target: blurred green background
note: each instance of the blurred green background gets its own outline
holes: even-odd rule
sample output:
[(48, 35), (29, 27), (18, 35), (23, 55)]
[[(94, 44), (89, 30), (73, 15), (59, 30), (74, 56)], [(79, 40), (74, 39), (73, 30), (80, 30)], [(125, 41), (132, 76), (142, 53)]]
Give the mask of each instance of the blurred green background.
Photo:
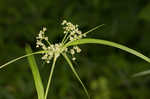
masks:
[[(113, 41), (127, 46), (141, 52), (146, 56), (150, 56), (150, 1), (148, 0), (0, 0), (0, 65), (1, 65), (8, 61), (17, 57), (25, 54), (24, 48), (27, 43), (31, 45), (33, 50), (37, 51), (35, 43), (36, 41), (35, 37), (43, 26), (46, 26), (48, 28), (47, 35), (52, 42), (59, 42), (63, 36), (62, 29), (60, 23), (65, 19), (79, 25), (81, 30), (84, 32), (96, 26), (102, 24), (106, 24), (103, 27), (89, 34), (88, 37), (103, 39)], [(92, 98), (93, 99), (149, 99), (150, 95), (150, 74), (142, 77), (132, 78), (132, 74), (142, 71), (150, 69), (150, 64), (132, 55), (117, 49), (105, 46), (95, 45), (90, 44), (88, 45), (81, 45), (82, 53), (76, 56), (77, 60), (74, 64), (81, 78), (87, 87)], [(0, 99), (37, 99), (37, 95), (35, 89), (32, 75), (26, 58), (21, 60), (16, 62), (1, 70), (0, 71)], [(76, 79), (64, 59), (60, 58), (57, 62), (51, 89), (49, 95), (49, 99), (87, 99), (86, 95), (83, 90), (81, 86)], [(45, 63), (40, 59), (40, 55), (35, 56), (43, 79), (43, 83), (46, 84), (48, 76), (50, 70), (50, 66)]]

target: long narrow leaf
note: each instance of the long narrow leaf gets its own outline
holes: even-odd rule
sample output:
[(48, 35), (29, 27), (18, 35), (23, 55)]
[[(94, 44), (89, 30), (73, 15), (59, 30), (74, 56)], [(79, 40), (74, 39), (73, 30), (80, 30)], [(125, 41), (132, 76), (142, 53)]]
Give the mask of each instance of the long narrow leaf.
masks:
[(72, 63), (66, 54), (62, 54), (68, 63), (71, 69), (80, 83), (82, 86), (84, 90), (88, 97), (88, 99), (90, 99), (90, 97), (86, 88), (79, 76), (74, 68)]
[(137, 56), (142, 59), (150, 63), (150, 58), (147, 57), (139, 52), (125, 46), (117, 43), (105, 40), (98, 39), (86, 38), (87, 39), (82, 39), (70, 42), (65, 45), (65, 47), (76, 45), (85, 44), (89, 43), (93, 43), (98, 44), (105, 45), (118, 48), (132, 54)]
[(0, 66), (0, 70), (1, 69), (10, 64), (16, 61), (21, 59), (32, 55), (37, 54), (45, 53), (45, 51), (39, 51), (37, 52), (36, 52), (24, 55), (20, 57), (14, 59)]
[(31, 56), (30, 56), (27, 57), (30, 65), (30, 68), (32, 72), (35, 84), (35, 86), (37, 91), (38, 97), (38, 99), (44, 99), (44, 89), (40, 75), (36, 62), (34, 57), (35, 56), (31, 55), (32, 52), (32, 50), (29, 45), (27, 46), (26, 47), (26, 52), (29, 56), (30, 54)]
[[(132, 54), (150, 63), (150, 58), (137, 51), (132, 49), (120, 44), (113, 42), (105, 40), (98, 39), (86, 38), (87, 39), (83, 39), (71, 42), (68, 43), (64, 46), (66, 47), (70, 46), (83, 44), (92, 43), (98, 44), (105, 45), (118, 48)], [(133, 77), (142, 76), (148, 74), (150, 74), (150, 70), (146, 70), (148, 71), (144, 71), (139, 73), (134, 74)]]

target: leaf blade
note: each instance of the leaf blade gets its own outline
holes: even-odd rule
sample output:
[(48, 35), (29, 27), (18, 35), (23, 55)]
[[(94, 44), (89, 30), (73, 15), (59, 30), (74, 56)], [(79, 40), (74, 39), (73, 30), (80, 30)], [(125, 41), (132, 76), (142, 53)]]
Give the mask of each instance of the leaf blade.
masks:
[[(84, 39), (81, 39), (76, 41), (70, 42), (65, 45), (65, 47), (76, 45), (84, 44), (93, 43), (98, 44), (105, 45), (113, 47), (118, 48), (132, 54), (148, 62), (149, 64), (150, 62), (150, 58), (137, 51), (132, 49), (120, 44), (113, 42), (105, 40), (97, 39), (88, 38)], [(150, 74), (150, 70), (145, 71), (141, 72), (140, 72), (133, 75), (133, 77), (141, 76), (145, 75)]]
[[(37, 64), (33, 55), (29, 56), (27, 58), (29, 62), (31, 71), (32, 71), (33, 76), (35, 84), (36, 90), (38, 95), (38, 99), (44, 99), (44, 89), (41, 78), (37, 65)], [(25, 49), (27, 54), (31, 54), (32, 52), (32, 50), (28, 44)]]
[(21, 59), (32, 55), (44, 53), (46, 51), (40, 51), (36, 52), (24, 55), (14, 59), (0, 66), (0, 70), (1, 69), (12, 63), (16, 62), (16, 61)]
[(88, 97), (88, 99), (90, 99), (90, 96), (85, 86), (79, 76), (74, 68), (72, 63), (66, 54), (62, 54), (68, 63), (70, 67), (77, 79), (79, 81), (83, 88)]
[(105, 45), (113, 47), (118, 48), (132, 54), (150, 63), (150, 58), (149, 58), (141, 53), (137, 51), (132, 49), (120, 44), (113, 42), (105, 40), (98, 39), (86, 38), (87, 39), (82, 39), (70, 42), (65, 45), (65, 47), (69, 47), (70, 46), (84, 44), (93, 43), (98, 44)]

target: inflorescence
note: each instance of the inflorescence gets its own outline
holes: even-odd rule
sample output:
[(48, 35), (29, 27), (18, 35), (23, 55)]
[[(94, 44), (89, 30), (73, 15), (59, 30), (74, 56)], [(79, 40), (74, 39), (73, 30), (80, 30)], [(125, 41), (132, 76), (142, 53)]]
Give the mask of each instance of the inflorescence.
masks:
[(81, 39), (81, 38), (86, 37), (86, 34), (82, 34), (82, 32), (78, 29), (78, 25), (75, 25), (70, 22), (67, 22), (65, 19), (61, 24), (63, 27), (64, 32), (63, 32), (65, 35), (61, 43), (52, 44), (48, 41), (48, 37), (45, 36), (45, 32), (48, 30), (44, 27), (43, 30), (41, 30), (36, 38), (37, 42), (36, 40), (36, 47), (39, 48), (39, 47), (43, 49), (46, 53), (42, 53), (45, 55), (42, 56), (42, 60), (44, 60), (48, 63), (50, 63), (50, 60), (55, 57), (57, 58), (59, 57), (61, 53), (68, 53), (72, 55), (72, 60), (76, 60), (76, 58), (74, 56), (75, 53), (80, 53), (81, 51), (81, 49), (77, 46), (78, 45), (67, 48), (64, 48), (64, 45), (68, 42), (69, 42)]

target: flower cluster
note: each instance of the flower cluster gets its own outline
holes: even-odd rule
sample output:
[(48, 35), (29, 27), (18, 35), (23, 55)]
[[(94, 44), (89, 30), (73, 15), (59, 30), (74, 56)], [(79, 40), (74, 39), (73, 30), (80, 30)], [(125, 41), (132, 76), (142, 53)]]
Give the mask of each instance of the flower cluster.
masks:
[[(64, 48), (64, 44), (71, 41), (78, 40), (84, 37), (86, 37), (86, 35), (85, 34), (81, 34), (83, 33), (78, 29), (78, 25), (74, 25), (70, 22), (67, 22), (65, 19), (62, 23), (64, 31), (65, 36), (64, 37), (61, 43), (54, 44), (50, 44), (49, 40), (48, 42), (48, 37), (45, 36), (45, 33), (47, 29), (44, 26), (43, 30), (40, 31), (38, 35), (38, 37), (36, 37), (37, 41), (36, 43), (36, 47), (40, 47), (46, 52), (42, 54), (45, 54), (42, 57), (42, 59), (46, 61), (48, 63), (50, 63), (50, 60), (55, 57), (56, 57), (56, 58), (60, 56), (61, 53), (65, 53), (67, 52), (71, 54), (72, 56), (72, 60), (76, 60), (76, 58), (74, 56), (75, 53), (80, 53), (81, 51), (81, 50), (78, 46), (74, 46), (69, 48)], [(47, 42), (49, 44), (44, 44)]]
[(61, 43), (59, 44), (51, 44), (51, 45), (47, 47), (45, 51), (46, 51), (48, 52), (43, 54), (45, 55), (41, 58), (44, 60), (48, 63), (50, 63), (50, 60), (54, 57), (58, 58), (60, 56), (60, 52), (61, 54), (63, 50), (62, 49), (62, 44)]
[(40, 31), (38, 35), (39, 36), (35, 38), (37, 39), (36, 46), (37, 48), (40, 47), (44, 48), (42, 49), (45, 50), (46, 48), (46, 47), (44, 43), (41, 41), (45, 40), (48, 41), (48, 37), (45, 36), (45, 33), (47, 29), (44, 27), (43, 30)]
[(82, 32), (78, 29), (78, 25), (74, 25), (70, 22), (67, 22), (65, 19), (62, 23), (62, 24), (64, 27), (63, 26), (64, 32), (64, 34), (67, 34), (65, 35), (69, 34), (69, 36), (68, 36), (70, 41), (72, 41), (80, 39), (87, 36), (85, 35), (87, 34), (82, 34)]
[[(40, 31), (38, 35), (38, 37), (36, 37), (37, 41), (36, 42), (36, 46), (37, 48), (40, 47), (47, 53), (42, 53), (44, 54), (42, 58), (44, 60), (48, 63), (50, 63), (50, 61), (55, 55), (56, 58), (59, 57), (60, 53), (63, 51), (62, 48), (62, 44), (61, 43), (59, 44), (50, 44), (49, 40), (48, 42), (48, 37), (45, 36), (45, 33), (47, 29), (44, 27), (43, 30)], [(49, 44), (47, 47), (44, 41), (45, 41)]]
[[(82, 34), (82, 32), (78, 29), (78, 25), (74, 25), (70, 22), (67, 22), (65, 19), (62, 23), (64, 31), (64, 34), (69, 36), (68, 37), (66, 40), (66, 42), (69, 38), (69, 41), (73, 41), (78, 40), (84, 37), (86, 37), (86, 34)], [(75, 59), (74, 55), (76, 52), (79, 53), (81, 52), (81, 49), (77, 46), (73, 46), (70, 50), (69, 52), (72, 56), (72, 60), (76, 60), (76, 57)]]

